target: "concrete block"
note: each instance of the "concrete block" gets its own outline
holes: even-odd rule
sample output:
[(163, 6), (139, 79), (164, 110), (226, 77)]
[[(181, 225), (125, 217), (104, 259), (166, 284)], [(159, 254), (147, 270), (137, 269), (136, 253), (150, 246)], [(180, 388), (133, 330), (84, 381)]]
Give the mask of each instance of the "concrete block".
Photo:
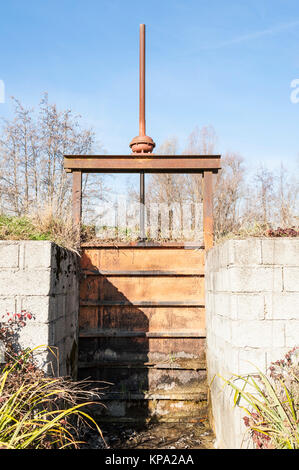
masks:
[(212, 288), (214, 292), (230, 292), (231, 290), (231, 286), (230, 269), (232, 269), (233, 268), (226, 269), (228, 268), (220, 268), (219, 271), (215, 272), (214, 275)]
[(235, 294), (230, 294), (230, 310), (231, 318), (235, 320), (260, 320), (264, 319), (265, 315), (264, 310), (265, 310), (264, 301), (264, 297), (262, 293), (254, 294), (237, 294), (233, 293)]
[(299, 346), (299, 319), (297, 320), (291, 320), (285, 323), (285, 337), (286, 343), (285, 345), (291, 349), (295, 346)]
[[(282, 277), (282, 268), (278, 267), (268, 267), (270, 268), (262, 267), (261, 268), (255, 267), (239, 267), (231, 266), (225, 276), (230, 278), (230, 288), (232, 292), (236, 292), (245, 293), (252, 292), (277, 291), (277, 292), (282, 291), (283, 284)], [(228, 280), (222, 280), (224, 284), (228, 285)], [(225, 273), (221, 273), (223, 278), (224, 274)]]
[(230, 319), (217, 315), (215, 315), (213, 319), (213, 321), (212, 326), (218, 337), (220, 337), (225, 341), (231, 341), (231, 323)]
[(46, 269), (42, 271), (31, 270), (33, 271), (11, 271), (8, 276), (7, 271), (0, 271), (0, 296), (12, 296), (16, 295), (21, 296), (36, 294), (35, 295), (50, 295), (50, 280), (51, 276), (50, 269)]
[(19, 245), (17, 242), (5, 241), (0, 241), (0, 268), (17, 268), (19, 265)]
[(19, 334), (18, 342), (22, 348), (33, 348), (39, 346), (47, 346), (49, 343), (49, 337), (50, 333), (49, 329), (48, 324), (36, 322), (32, 323), (27, 321), (26, 327), (22, 328)]
[(231, 243), (233, 243), (234, 251), (234, 265), (260, 265), (262, 261), (262, 255), (261, 240), (257, 238), (241, 240), (232, 240)]
[(280, 320), (299, 320), (299, 293), (294, 292), (290, 293), (282, 292), (284, 293), (278, 293), (274, 292), (272, 293), (268, 293), (264, 295), (265, 301), (265, 316), (267, 319)]
[(266, 353), (261, 344), (261, 348), (239, 349), (238, 352), (238, 374), (241, 375), (257, 373), (259, 368), (265, 374), (267, 365), (266, 358)]
[(299, 294), (299, 267), (283, 267), (283, 286), (285, 291), (298, 292)]
[(229, 318), (231, 317), (231, 295), (232, 294), (223, 292), (221, 293), (215, 292), (214, 296), (212, 296), (214, 301), (213, 304), (213, 315), (218, 315), (223, 316)]
[(299, 238), (275, 238), (273, 239), (263, 239), (261, 243), (262, 243), (262, 260), (263, 264), (290, 266), (299, 266)]
[(225, 268), (232, 264), (236, 263), (234, 248), (235, 247), (234, 242), (234, 240), (229, 240), (224, 243), (223, 244), (218, 246), (218, 257), (219, 267), (224, 268)]
[(40, 323), (49, 323), (52, 319), (50, 313), (50, 301), (51, 297), (45, 295), (43, 296), (31, 295), (22, 297), (21, 302), (21, 308), (27, 311), (33, 315), (33, 321), (36, 321)]
[(16, 301), (15, 297), (11, 296), (13, 297), (1, 297), (0, 300), (0, 322), (2, 321), (1, 318), (3, 314), (4, 316), (7, 312), (12, 313), (16, 313)]
[(50, 268), (52, 265), (52, 248), (54, 244), (49, 241), (25, 241), (24, 244), (24, 268), (27, 269)]
[(282, 321), (278, 321), (274, 322), (270, 320), (258, 321), (249, 321), (240, 320), (232, 322), (232, 345), (241, 348), (258, 348), (262, 347), (266, 348), (277, 347), (285, 347), (285, 323)]

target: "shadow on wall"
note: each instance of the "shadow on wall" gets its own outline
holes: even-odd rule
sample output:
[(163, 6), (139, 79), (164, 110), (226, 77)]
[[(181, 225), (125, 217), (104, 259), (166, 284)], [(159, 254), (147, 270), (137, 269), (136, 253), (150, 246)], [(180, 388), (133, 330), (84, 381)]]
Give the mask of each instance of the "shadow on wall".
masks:
[(131, 417), (141, 422), (148, 417), (148, 405), (145, 399), (149, 386), (147, 361), (148, 363), (149, 341), (145, 334), (149, 331), (149, 323), (148, 318), (141, 309), (134, 305), (107, 277), (98, 273), (98, 267), (90, 264), (88, 271), (92, 273), (81, 280), (79, 326), (80, 337), (79, 342), (79, 366), (78, 379), (84, 379), (89, 378), (93, 380), (107, 382), (111, 384), (106, 388), (103, 402), (107, 406), (106, 410), (102, 409), (102, 416), (115, 421), (127, 419)]

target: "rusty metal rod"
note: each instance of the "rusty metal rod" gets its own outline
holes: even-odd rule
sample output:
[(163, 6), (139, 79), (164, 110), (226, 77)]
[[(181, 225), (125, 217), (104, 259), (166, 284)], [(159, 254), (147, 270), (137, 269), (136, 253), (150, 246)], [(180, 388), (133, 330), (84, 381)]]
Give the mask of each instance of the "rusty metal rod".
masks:
[(139, 88), (140, 101), (139, 102), (139, 136), (145, 136), (146, 129), (145, 128), (145, 24), (140, 24), (140, 65), (139, 63), (140, 68), (139, 73), (140, 73)]
[(140, 174), (140, 241), (144, 241), (145, 239), (145, 176), (144, 171), (141, 171)]

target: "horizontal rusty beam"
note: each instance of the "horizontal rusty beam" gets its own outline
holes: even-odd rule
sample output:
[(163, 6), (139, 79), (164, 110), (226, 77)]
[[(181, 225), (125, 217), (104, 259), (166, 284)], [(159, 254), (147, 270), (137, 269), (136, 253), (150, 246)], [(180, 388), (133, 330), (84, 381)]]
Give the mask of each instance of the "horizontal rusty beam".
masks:
[(171, 276), (178, 277), (191, 277), (204, 276), (204, 270), (202, 269), (193, 270), (193, 273), (189, 270), (173, 271), (151, 270), (140, 270), (136, 271), (132, 270), (118, 270), (120, 271), (114, 270), (103, 270), (81, 269), (81, 273), (86, 276), (93, 276), (100, 275), (98, 276), (117, 277), (157, 277), (155, 276), (163, 277), (167, 277)]
[(91, 329), (86, 331), (82, 330), (78, 333), (80, 338), (87, 338), (108, 337), (119, 338), (134, 337), (157, 338), (206, 338), (206, 333), (205, 329), (200, 330), (191, 332), (163, 331), (156, 332), (140, 331), (124, 331), (113, 329)]
[(202, 173), (208, 170), (216, 172), (221, 169), (220, 161), (221, 155), (189, 155), (171, 156), (147, 154), (142, 156), (128, 155), (71, 155), (64, 155), (64, 169), (69, 172), (77, 171), (97, 173), (138, 173), (142, 171), (149, 173)]
[(175, 370), (197, 370), (206, 371), (206, 361), (202, 361), (196, 360), (197, 364), (189, 367), (187, 366), (182, 366), (175, 361), (169, 362), (139, 362), (132, 362), (132, 361), (128, 363), (112, 361), (107, 362), (99, 361), (89, 361), (85, 362), (83, 361), (79, 362), (79, 367), (84, 368), (98, 368), (102, 369), (105, 368), (112, 369), (110, 368), (131, 369), (155, 369), (162, 370), (166, 369)]
[[(162, 392), (157, 392), (153, 393), (145, 391), (143, 392), (105, 392), (103, 396), (100, 397), (100, 401), (110, 401), (144, 400), (165, 400), (188, 401), (206, 401), (207, 397), (207, 391), (205, 390), (195, 392), (175, 392), (169, 391), (164, 393)], [(117, 417), (117, 421), (122, 421), (122, 418), (123, 417)], [(130, 419), (126, 417), (127, 418), (123, 418), (124, 421), (128, 421)], [(103, 419), (108, 417), (104, 416)], [(97, 400), (92, 400), (95, 402)], [(171, 417), (168, 418), (171, 420)], [(200, 418), (201, 420), (204, 418)], [(110, 418), (113, 419), (113, 417)]]
[(93, 307), (118, 306), (122, 307), (123, 306), (151, 307), (184, 307), (182, 308), (189, 307), (204, 307), (205, 303), (204, 299), (200, 299), (195, 301), (138, 301), (123, 301), (101, 300), (103, 301), (94, 300), (80, 299), (80, 306), (85, 307)]
[(202, 243), (182, 242), (136, 242), (132, 242), (128, 243), (122, 242), (106, 242), (101, 240), (97, 241), (94, 240), (90, 242), (85, 242), (81, 243), (81, 248), (96, 249), (105, 249), (109, 248), (114, 249), (130, 249), (134, 248), (143, 249), (176, 249), (193, 250), (204, 249), (204, 245)]

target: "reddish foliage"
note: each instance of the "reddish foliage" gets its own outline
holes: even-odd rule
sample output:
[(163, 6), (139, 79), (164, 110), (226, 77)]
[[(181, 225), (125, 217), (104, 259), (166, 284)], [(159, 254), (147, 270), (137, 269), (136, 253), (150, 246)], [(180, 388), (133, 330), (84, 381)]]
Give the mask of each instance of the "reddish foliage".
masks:
[(266, 233), (267, 236), (272, 237), (295, 237), (299, 236), (299, 229), (298, 231), (295, 227), (287, 228), (283, 228), (279, 227), (276, 229), (269, 229)]

